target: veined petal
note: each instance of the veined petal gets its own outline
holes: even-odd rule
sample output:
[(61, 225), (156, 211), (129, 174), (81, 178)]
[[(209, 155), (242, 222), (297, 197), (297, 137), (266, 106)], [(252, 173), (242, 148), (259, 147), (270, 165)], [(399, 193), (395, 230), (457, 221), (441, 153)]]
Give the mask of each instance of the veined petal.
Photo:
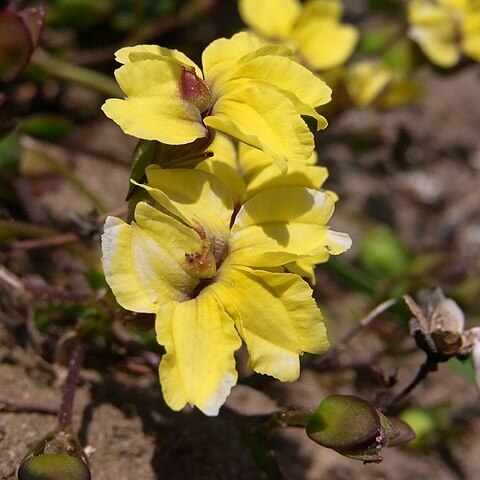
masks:
[(242, 203), (245, 195), (246, 189), (245, 181), (241, 173), (238, 161), (237, 149), (233, 141), (221, 133), (217, 133), (213, 142), (209, 149), (214, 153), (213, 157), (203, 161), (195, 168), (215, 175), (228, 188), (235, 204)]
[(201, 252), (202, 242), (196, 232), (145, 203), (138, 203), (135, 213), (135, 221), (130, 225), (115, 217), (108, 217), (102, 238), (103, 264), (106, 279), (120, 305), (129, 310), (150, 313), (156, 312), (159, 306), (173, 300), (185, 300), (199, 282), (184, 270), (185, 253)]
[(212, 290), (234, 321), (236, 327), (247, 346), (249, 353), (249, 365), (257, 372), (273, 376), (283, 381), (295, 381), (299, 374), (299, 355), (303, 352), (324, 353), (329, 346), (321, 314), (311, 295), (312, 291), (306, 282), (296, 275), (255, 270), (244, 267), (232, 267), (223, 269), (218, 281), (212, 285)]
[(329, 20), (321, 19), (314, 19), (305, 23), (299, 28), (295, 30), (294, 37), (299, 47), (300, 53), (310, 67), (316, 70), (322, 70), (334, 68), (343, 64), (351, 55), (357, 43), (359, 35), (358, 31), (354, 26), (341, 24)]
[(327, 262), (331, 255), (336, 255), (342, 253), (351, 247), (351, 240), (349, 235), (329, 230), (327, 237), (330, 250), (326, 250), (318, 255), (311, 257), (306, 257), (285, 265), (285, 268), (289, 271), (298, 275), (303, 278), (307, 278), (313, 286), (315, 283), (315, 276), (314, 267), (319, 264)]
[(169, 212), (177, 216), (195, 229), (201, 228), (210, 242), (225, 241), (228, 235), (233, 207), (233, 200), (226, 186), (212, 174), (200, 170), (186, 169), (163, 169), (156, 165), (152, 165), (146, 168), (147, 185), (139, 185), (147, 190), (153, 199)]
[(206, 80), (214, 89), (218, 97), (222, 94), (226, 83), (233, 78), (243, 78), (235, 73), (242, 66), (253, 60), (272, 56), (276, 58), (281, 57), (294, 61), (294, 55), (292, 49), (286, 45), (264, 45), (244, 55), (238, 59), (220, 62), (214, 65), (206, 71)]
[(154, 60), (150, 59), (126, 64), (115, 70), (115, 76), (118, 83), (123, 92), (128, 96), (144, 97), (163, 96), (172, 96), (180, 100), (180, 86), (181, 78), (184, 68), (175, 62), (164, 60)]
[(329, 257), (329, 253), (324, 253), (317, 257), (311, 257), (298, 260), (289, 264), (285, 265), (286, 270), (293, 273), (298, 275), (303, 278), (307, 278), (311, 285), (315, 285), (315, 272), (314, 267), (319, 263), (323, 263), (327, 261)]
[(265, 89), (255, 85), (246, 88), (230, 92), (219, 99), (215, 105), (212, 114), (204, 119), (204, 123), (208, 126), (231, 136), (250, 145), (263, 150), (274, 158), (281, 169), (285, 172), (288, 159), (303, 161), (310, 157), (314, 147), (313, 136), (290, 100), (273, 88)]
[(122, 128), (125, 133), (134, 137), (149, 140), (154, 140), (171, 145), (181, 145), (190, 143), (196, 140), (207, 136), (207, 129), (202, 125), (200, 113), (197, 108), (185, 102), (184, 103), (172, 98), (157, 96), (153, 97), (134, 97), (123, 100), (119, 99), (108, 99), (101, 108), (105, 114)]
[(232, 320), (218, 303), (214, 296), (208, 293), (208, 287), (195, 299), (185, 302), (172, 302), (162, 307), (157, 313), (156, 328), (158, 342), (165, 346), (166, 353), (162, 358), (159, 371), (163, 394), (166, 402), (173, 410), (180, 410), (187, 404), (196, 406), (207, 415), (216, 415), (236, 382), (237, 375), (233, 353), (242, 345)]
[(255, 58), (242, 65), (232, 73), (231, 79), (259, 80), (273, 85), (282, 91), (286, 91), (294, 95), (299, 101), (312, 107), (317, 107), (328, 103), (331, 99), (331, 89), (319, 78), (302, 65), (287, 57), (281, 56), (268, 55)]
[(211, 70), (223, 62), (235, 62), (244, 56), (266, 45), (258, 36), (250, 32), (241, 32), (234, 35), (230, 38), (221, 38), (214, 41), (207, 46), (202, 55), (202, 63), (205, 77), (208, 81)]
[(203, 77), (201, 69), (183, 53), (175, 49), (170, 49), (154, 45), (139, 45), (132, 47), (126, 47), (122, 48), (115, 53), (115, 58), (117, 62), (125, 64), (142, 60), (149, 59), (172, 60), (188, 69), (194, 68), (197, 75), (201, 78)]
[(150, 140), (157, 140), (163, 143), (178, 145), (192, 142), (207, 135), (207, 130), (202, 123), (199, 110), (192, 104), (183, 100), (180, 95), (180, 84), (183, 68), (175, 63), (161, 60), (143, 60), (133, 63), (129, 63), (116, 70), (115, 75), (120, 86), (127, 96), (126, 100), (116, 99), (110, 99), (106, 101), (102, 108), (105, 114), (119, 125), (126, 133), (139, 138)]
[(319, 255), (326, 251), (333, 252), (343, 248), (336, 242), (332, 245), (330, 231), (326, 224), (334, 211), (334, 200), (325, 192), (298, 187), (278, 187), (260, 192), (245, 203), (238, 214), (229, 239), (229, 253), (226, 262), (237, 265), (245, 265), (259, 267), (270, 267), (284, 265), (303, 257)]
[(288, 38), (294, 25), (299, 17), (302, 9), (301, 3), (297, 0), (239, 0), (239, 8), (240, 14), (245, 23), (252, 29), (267, 37), (273, 38), (284, 39)]
[(289, 161), (287, 173), (282, 174), (276, 165), (270, 165), (260, 170), (255, 171), (256, 175), (251, 176), (248, 185), (247, 192), (247, 197), (249, 198), (261, 191), (269, 188), (297, 186), (298, 187), (305, 187), (319, 190), (328, 177), (328, 170), (324, 167), (310, 165), (304, 162)]

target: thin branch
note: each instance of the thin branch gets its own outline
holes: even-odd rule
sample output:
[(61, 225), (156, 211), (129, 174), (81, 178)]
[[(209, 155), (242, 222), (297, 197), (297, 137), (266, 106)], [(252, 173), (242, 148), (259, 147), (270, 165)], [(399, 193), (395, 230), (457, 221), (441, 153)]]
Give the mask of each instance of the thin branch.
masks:
[(13, 242), (9, 245), (14, 249), (29, 250), (34, 250), (38, 249), (56, 247), (74, 243), (81, 239), (75, 234), (71, 233), (66, 233), (43, 238), (41, 239), (32, 239), (20, 241)]
[(434, 359), (432, 357), (428, 356), (425, 361), (420, 367), (416, 375), (413, 379), (405, 388), (392, 398), (389, 403), (383, 410), (387, 411), (391, 410), (394, 406), (403, 400), (427, 377), (429, 373), (437, 370), (438, 366), (438, 362)]
[(79, 375), (84, 358), (85, 352), (85, 345), (79, 342), (74, 348), (69, 365), (69, 369), (63, 392), (62, 402), (58, 414), (58, 431), (65, 431), (71, 428), (72, 422), (74, 401)]
[(325, 355), (316, 359), (315, 364), (317, 366), (331, 359), (337, 352), (340, 347), (348, 343), (358, 334), (371, 323), (374, 319), (394, 305), (398, 300), (392, 298), (383, 302), (376, 307), (364, 317), (334, 345), (330, 349)]

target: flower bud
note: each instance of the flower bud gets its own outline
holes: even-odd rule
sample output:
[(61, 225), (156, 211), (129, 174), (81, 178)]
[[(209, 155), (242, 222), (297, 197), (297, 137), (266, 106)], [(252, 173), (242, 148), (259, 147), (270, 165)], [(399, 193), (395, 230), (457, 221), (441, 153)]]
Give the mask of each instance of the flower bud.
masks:
[(181, 95), (183, 99), (195, 105), (199, 110), (201, 114), (206, 111), (210, 105), (211, 101), (211, 95), (208, 86), (198, 77), (194, 71), (190, 71), (184, 68), (181, 79), (181, 86), (180, 84)]
[(366, 462), (379, 462), (383, 459), (380, 455), (380, 450), (399, 434), (395, 426), (380, 412), (372, 405), (366, 401), (357, 397), (351, 396), (334, 395), (325, 399), (313, 413), (307, 425), (307, 434), (315, 442), (325, 447), (330, 448), (345, 456)]
[(91, 476), (88, 465), (88, 460), (77, 440), (71, 433), (63, 431), (55, 431), (48, 434), (30, 450), (21, 462), (18, 472), (18, 480), (90, 480)]
[(0, 44), (0, 82), (9, 82), (13, 81), (21, 74), (28, 64), (34, 49), (38, 45), (43, 28), (45, 11), (40, 7), (33, 7), (17, 12), (9, 9), (5, 10), (0, 10)]

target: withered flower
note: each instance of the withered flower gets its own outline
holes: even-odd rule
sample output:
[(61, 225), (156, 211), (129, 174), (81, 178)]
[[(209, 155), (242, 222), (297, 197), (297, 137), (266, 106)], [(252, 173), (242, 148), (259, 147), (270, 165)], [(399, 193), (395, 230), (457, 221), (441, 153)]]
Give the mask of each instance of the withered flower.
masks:
[(413, 316), (410, 320), (410, 333), (415, 339), (418, 346), (426, 352), (428, 356), (437, 362), (443, 362), (455, 356), (464, 357), (470, 353), (474, 344), (480, 340), (480, 327), (475, 327), (465, 331), (465, 317), (463, 312), (455, 301), (446, 297), (441, 289), (437, 287), (422, 303), (422, 308), (409, 296), (405, 294), (404, 299)]

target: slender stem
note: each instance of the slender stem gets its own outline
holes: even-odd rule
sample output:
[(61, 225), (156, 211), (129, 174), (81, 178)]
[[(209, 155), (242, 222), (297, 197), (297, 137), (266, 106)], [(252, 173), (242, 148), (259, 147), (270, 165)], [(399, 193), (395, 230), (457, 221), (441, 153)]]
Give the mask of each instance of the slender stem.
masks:
[(63, 432), (71, 428), (72, 423), (74, 399), (80, 371), (84, 359), (85, 351), (85, 345), (79, 342), (74, 348), (69, 365), (69, 369), (63, 392), (62, 401), (58, 415), (58, 430)]
[(364, 317), (334, 345), (330, 349), (326, 354), (318, 358), (316, 365), (321, 364), (330, 359), (335, 355), (339, 348), (341, 346), (349, 342), (359, 333), (371, 323), (376, 317), (390, 308), (397, 302), (397, 299), (388, 299), (377, 306)]
[(71, 233), (66, 233), (43, 238), (39, 239), (33, 239), (18, 241), (12, 244), (12, 247), (23, 250), (33, 250), (54, 247), (62, 246), (68, 244), (74, 243), (79, 241), (79, 237), (75, 234)]
[(37, 225), (31, 223), (18, 221), (14, 220), (0, 220), (0, 236), (14, 237), (41, 238), (50, 237), (54, 235), (58, 234), (58, 232), (50, 228)]
[(101, 93), (110, 96), (122, 98), (124, 96), (121, 90), (118, 86), (116, 82), (107, 76), (97, 72), (74, 64), (68, 63), (48, 55), (45, 51), (37, 50), (32, 58), (32, 64), (46, 73), (59, 79), (77, 83), (96, 90)]
[(432, 358), (433, 357), (428, 356), (425, 361), (420, 367), (416, 375), (412, 381), (401, 391), (397, 395), (393, 397), (386, 409), (386, 410), (390, 410), (394, 405), (400, 402), (404, 399), (427, 377), (430, 372), (436, 371), (438, 366), (438, 362)]

